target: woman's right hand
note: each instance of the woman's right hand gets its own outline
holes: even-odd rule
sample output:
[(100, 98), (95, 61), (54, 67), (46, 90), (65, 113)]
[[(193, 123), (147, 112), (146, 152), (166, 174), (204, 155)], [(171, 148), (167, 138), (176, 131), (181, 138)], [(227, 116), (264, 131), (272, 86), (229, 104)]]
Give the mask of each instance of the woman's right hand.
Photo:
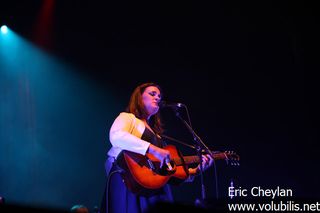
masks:
[(169, 151), (158, 147), (151, 144), (150, 145), (148, 149), (148, 153), (152, 154), (155, 157), (160, 161), (160, 168), (164, 167), (163, 166), (168, 164), (169, 162), (170, 164), (170, 153)]

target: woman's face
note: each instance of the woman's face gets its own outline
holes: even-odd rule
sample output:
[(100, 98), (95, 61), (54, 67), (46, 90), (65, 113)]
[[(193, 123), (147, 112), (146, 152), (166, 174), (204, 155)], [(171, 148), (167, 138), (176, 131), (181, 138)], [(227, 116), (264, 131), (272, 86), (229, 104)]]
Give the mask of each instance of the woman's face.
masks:
[(153, 86), (148, 86), (144, 91), (142, 95), (142, 101), (148, 113), (148, 117), (157, 113), (159, 109), (159, 105), (158, 105), (161, 100), (161, 95), (160, 91), (157, 87)]

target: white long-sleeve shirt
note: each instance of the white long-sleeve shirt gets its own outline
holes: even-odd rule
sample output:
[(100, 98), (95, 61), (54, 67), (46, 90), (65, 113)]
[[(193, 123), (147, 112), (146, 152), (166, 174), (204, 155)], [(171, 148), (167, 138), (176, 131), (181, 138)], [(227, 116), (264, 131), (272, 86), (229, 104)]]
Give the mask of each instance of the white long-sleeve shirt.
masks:
[(107, 152), (109, 157), (117, 158), (117, 157), (122, 150), (131, 151), (140, 154), (145, 155), (149, 147), (150, 143), (146, 141), (141, 139), (143, 133), (146, 127), (142, 120), (136, 118), (134, 114), (131, 113), (121, 112), (115, 120), (110, 129), (109, 135), (109, 139), (112, 145), (111, 149)]

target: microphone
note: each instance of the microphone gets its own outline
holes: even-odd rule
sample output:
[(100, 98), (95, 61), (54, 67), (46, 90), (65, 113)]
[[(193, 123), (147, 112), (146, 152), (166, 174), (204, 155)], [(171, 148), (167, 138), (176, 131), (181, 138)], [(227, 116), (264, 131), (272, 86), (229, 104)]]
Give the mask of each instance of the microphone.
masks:
[(159, 103), (159, 107), (162, 108), (175, 108), (173, 109), (184, 107), (184, 104), (180, 103), (167, 103), (166, 101), (162, 101)]

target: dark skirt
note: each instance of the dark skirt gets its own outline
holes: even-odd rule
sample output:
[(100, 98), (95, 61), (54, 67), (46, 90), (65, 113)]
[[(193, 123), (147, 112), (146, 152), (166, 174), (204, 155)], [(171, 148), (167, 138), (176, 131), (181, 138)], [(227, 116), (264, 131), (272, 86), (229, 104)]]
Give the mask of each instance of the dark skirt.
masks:
[[(142, 213), (146, 212), (156, 204), (162, 202), (172, 203), (173, 199), (170, 187), (169, 185), (165, 185), (162, 189), (158, 190), (156, 194), (151, 196), (142, 196), (136, 195), (127, 189), (119, 172), (117, 172), (117, 167), (112, 166), (111, 170), (108, 174), (107, 178), (108, 177), (106, 186), (100, 210), (100, 213)], [(108, 182), (109, 178), (109, 184)]]

